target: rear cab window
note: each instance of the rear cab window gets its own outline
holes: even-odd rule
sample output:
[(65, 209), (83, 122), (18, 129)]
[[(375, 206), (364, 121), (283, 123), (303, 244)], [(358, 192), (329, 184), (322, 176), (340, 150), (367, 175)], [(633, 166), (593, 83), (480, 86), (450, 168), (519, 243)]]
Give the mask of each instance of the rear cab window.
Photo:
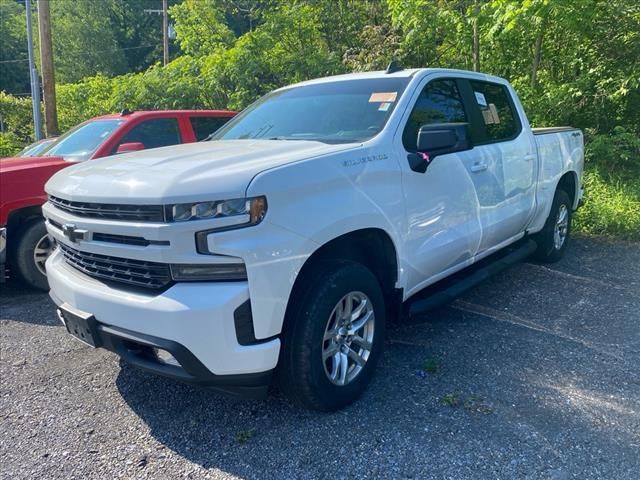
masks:
[(194, 116), (189, 118), (197, 142), (205, 139), (215, 132), (232, 118), (230, 117), (218, 117), (198, 116)]
[(473, 93), (473, 100), (476, 107), (480, 110), (482, 129), (484, 134), (481, 143), (492, 143), (510, 140), (516, 137), (521, 132), (521, 124), (510, 94), (506, 87), (500, 84), (482, 81), (469, 80)]
[(144, 120), (135, 126), (127, 133), (122, 138), (114, 148), (114, 154), (119, 145), (126, 143), (139, 142), (143, 144), (145, 149), (155, 148), (182, 143), (180, 131), (177, 118), (159, 118)]

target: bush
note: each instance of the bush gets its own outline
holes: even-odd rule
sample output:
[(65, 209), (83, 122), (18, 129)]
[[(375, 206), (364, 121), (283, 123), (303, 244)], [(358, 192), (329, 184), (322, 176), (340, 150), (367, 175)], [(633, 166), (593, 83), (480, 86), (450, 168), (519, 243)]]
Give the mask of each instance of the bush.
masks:
[[(21, 142), (24, 144), (32, 142), (34, 133), (33, 128), (32, 103), (30, 98), (19, 98), (0, 91), (0, 117), (2, 121), (2, 130), (5, 135), (11, 134), (12, 142)], [(9, 140), (3, 139), (3, 146)]]
[(617, 125), (610, 134), (593, 135), (591, 139), (587, 135), (587, 147), (585, 155), (585, 163), (588, 169), (598, 169), (605, 179), (640, 179), (640, 136), (634, 132)]
[(11, 133), (0, 133), (0, 158), (15, 156), (26, 144), (26, 142), (20, 140), (15, 134)]
[(598, 169), (585, 172), (583, 179), (585, 191), (584, 205), (576, 214), (574, 221), (575, 230), (587, 234), (611, 235), (631, 240), (640, 240), (640, 179), (623, 181), (610, 179), (606, 180)]

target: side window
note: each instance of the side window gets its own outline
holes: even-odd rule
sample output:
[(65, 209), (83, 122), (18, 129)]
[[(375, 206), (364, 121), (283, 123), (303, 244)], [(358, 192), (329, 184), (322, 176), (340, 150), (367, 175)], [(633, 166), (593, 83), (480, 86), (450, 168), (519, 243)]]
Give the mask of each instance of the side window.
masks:
[(416, 147), (417, 135), (420, 127), (427, 124), (444, 123), (467, 122), (467, 119), (462, 101), (455, 80), (447, 79), (449, 80), (435, 80), (428, 83), (421, 93), (411, 113), (403, 132), (403, 145), (407, 151), (415, 151)]
[(140, 142), (144, 144), (145, 149), (154, 148), (182, 143), (177, 119), (173, 118), (159, 118), (145, 121), (137, 125), (125, 135), (119, 143)]
[(200, 116), (196, 117), (190, 117), (190, 121), (197, 141), (201, 141), (217, 130), (228, 121), (230, 120), (230, 117), (207, 117)]
[(476, 102), (481, 112), (487, 136), (488, 142), (495, 142), (512, 138), (518, 133), (520, 127), (516, 113), (513, 109), (507, 89), (502, 85), (479, 81), (469, 81), (473, 90)]

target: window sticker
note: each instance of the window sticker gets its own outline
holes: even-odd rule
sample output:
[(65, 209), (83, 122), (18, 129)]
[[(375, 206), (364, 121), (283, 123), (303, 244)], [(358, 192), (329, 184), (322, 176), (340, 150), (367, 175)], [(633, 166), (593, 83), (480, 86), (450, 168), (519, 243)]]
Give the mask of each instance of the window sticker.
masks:
[(381, 103), (378, 109), (380, 111), (384, 111), (384, 112), (388, 111), (391, 105), (391, 103), (389, 102), (384, 102), (386, 103)]
[(475, 97), (478, 104), (482, 107), (483, 107), (487, 108), (488, 106), (486, 99), (483, 93), (475, 91), (474, 90)]
[(397, 96), (397, 92), (375, 92), (370, 95), (369, 102), (372, 103), (380, 103), (395, 102)]
[(487, 109), (482, 111), (483, 116), (484, 118), (485, 124), (489, 125), (490, 124), (499, 124), (500, 120), (497, 109), (494, 103), (489, 104)]

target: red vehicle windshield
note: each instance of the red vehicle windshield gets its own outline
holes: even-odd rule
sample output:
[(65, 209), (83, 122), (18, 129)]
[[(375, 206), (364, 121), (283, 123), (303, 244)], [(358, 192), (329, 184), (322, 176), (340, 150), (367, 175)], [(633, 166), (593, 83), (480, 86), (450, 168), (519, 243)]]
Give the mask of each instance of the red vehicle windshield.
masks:
[(69, 161), (83, 161), (89, 159), (94, 152), (103, 144), (112, 133), (124, 121), (119, 119), (101, 119), (99, 120), (93, 120), (82, 123), (59, 138), (42, 153), (43, 156), (60, 156)]

